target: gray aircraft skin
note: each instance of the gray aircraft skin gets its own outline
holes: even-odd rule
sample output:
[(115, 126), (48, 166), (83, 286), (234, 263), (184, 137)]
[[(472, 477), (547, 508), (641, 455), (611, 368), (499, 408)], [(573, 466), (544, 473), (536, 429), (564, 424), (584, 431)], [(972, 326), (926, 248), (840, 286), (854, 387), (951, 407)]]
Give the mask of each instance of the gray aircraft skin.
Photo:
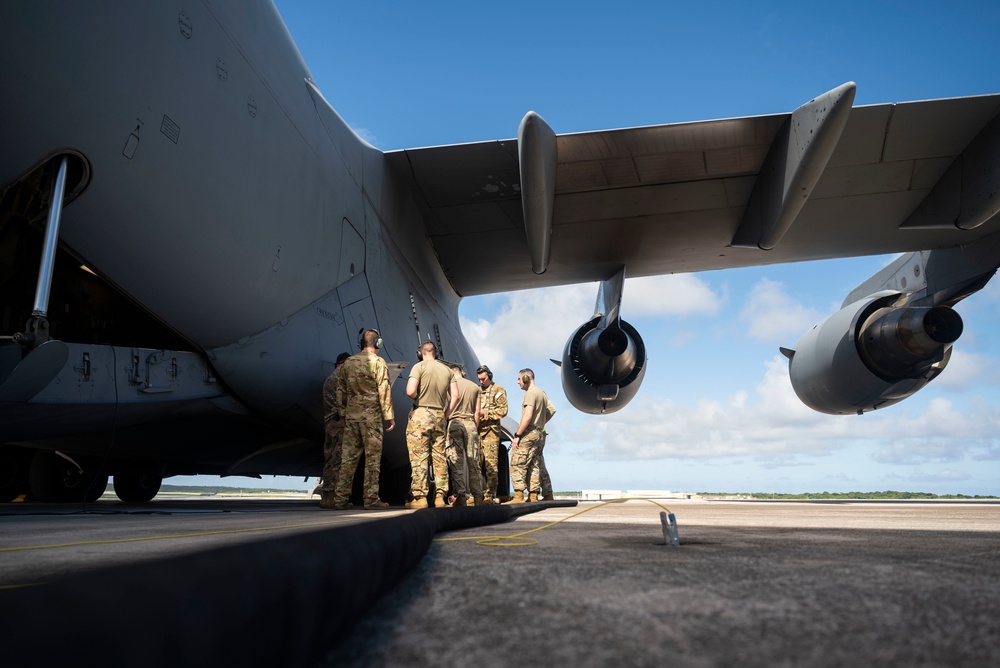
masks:
[[(601, 280), (594, 316), (570, 335), (561, 360), (566, 398), (580, 410), (598, 414), (621, 409), (636, 394), (647, 367), (642, 338), (620, 315), (624, 277), (890, 252), (905, 253), (850, 294), (842, 310), (809, 331), (788, 355), (793, 388), (808, 406), (832, 414), (858, 413), (898, 403), (942, 371), (963, 323), (951, 307), (986, 284), (1000, 263), (1000, 95), (852, 108), (855, 86), (849, 82), (787, 114), (557, 136), (534, 112), (524, 116), (516, 139), (382, 153), (359, 138), (324, 99), (270, 1), (195, 3), (18, 3), (1, 30), (0, 181), (0, 305), (0, 496), (30, 495), (45, 502), (88, 498), (110, 473), (122, 499), (150, 499), (163, 477), (180, 474), (319, 474), (323, 416), (320, 389), (340, 351), (356, 351), (359, 329), (378, 328), (386, 344), (380, 354), (403, 376), (421, 340), (435, 341), (443, 358), (475, 369), (479, 361), (460, 331), (457, 309), (463, 295)], [(398, 503), (408, 491), (405, 378), (392, 386), (398, 428), (386, 435), (382, 467), (385, 496)], [(59, 252), (47, 262), (45, 233), (55, 231)]]

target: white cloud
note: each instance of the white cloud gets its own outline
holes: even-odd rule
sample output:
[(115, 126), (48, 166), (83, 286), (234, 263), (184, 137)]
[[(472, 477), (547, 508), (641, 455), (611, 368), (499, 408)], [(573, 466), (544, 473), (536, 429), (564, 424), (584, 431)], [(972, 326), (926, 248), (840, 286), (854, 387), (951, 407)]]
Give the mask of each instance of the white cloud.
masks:
[(669, 458), (692, 459), (710, 459), (728, 457), (748, 457), (766, 459), (802, 453), (825, 454), (840, 447), (832, 436), (840, 438), (850, 434), (851, 428), (839, 419), (813, 412), (797, 400), (788, 380), (785, 359), (777, 356), (766, 364), (766, 371), (753, 393), (739, 391), (724, 400), (699, 399), (683, 403), (651, 397), (639, 397), (636, 410), (623, 411), (601, 421), (598, 445), (590, 452), (593, 458), (613, 460), (629, 459), (644, 460)]
[(827, 315), (815, 309), (808, 308), (791, 297), (782, 283), (763, 278), (756, 283), (751, 290), (744, 307), (740, 311), (739, 320), (746, 324), (746, 330), (749, 337), (754, 340), (766, 343), (772, 343), (789, 346), (803, 333)]
[(954, 447), (950, 439), (933, 438), (929, 439), (908, 439), (889, 443), (878, 448), (872, 458), (879, 463), (892, 464), (917, 464), (929, 462), (954, 462), (964, 458), (964, 452)]
[(690, 315), (717, 315), (726, 301), (725, 294), (716, 294), (704, 280), (690, 274), (677, 274), (672, 275), (626, 279), (623, 297), (623, 315), (628, 321), (628, 314), (643, 315), (664, 315), (682, 317)]
[(948, 399), (932, 398), (924, 409), (915, 413), (896, 407), (860, 416), (826, 416), (808, 409), (796, 398), (788, 380), (784, 358), (775, 357), (766, 364), (766, 371), (752, 393), (738, 392), (724, 400), (697, 399), (684, 403), (647, 396), (636, 399), (636, 408), (600, 419), (596, 434), (578, 436), (593, 443), (587, 455), (591, 458), (606, 461), (677, 459), (723, 460), (729, 458), (749, 458), (763, 465), (802, 465), (804, 458), (826, 457), (848, 447), (865, 443), (873, 461), (881, 464), (904, 465), (939, 462), (956, 462), (970, 458), (993, 459), (999, 451), (995, 434), (1000, 433), (1000, 417), (992, 407), (976, 406), (962, 413)]
[(946, 368), (933, 382), (936, 386), (942, 386), (951, 390), (960, 391), (985, 378), (996, 380), (997, 372), (994, 360), (985, 355), (963, 351), (956, 346), (952, 352), (952, 356)]
[(918, 473), (909, 477), (909, 481), (924, 483), (948, 483), (961, 482), (969, 480), (973, 477), (965, 472), (950, 469), (943, 469), (935, 473)]
[(473, 321), (461, 317), (461, 325), (464, 333), (481, 360), (493, 369), (504, 368), (514, 355), (519, 359), (541, 357), (546, 358), (559, 356), (566, 341), (575, 329), (592, 317), (597, 291), (595, 284), (584, 284), (506, 293), (492, 320), (480, 319)]

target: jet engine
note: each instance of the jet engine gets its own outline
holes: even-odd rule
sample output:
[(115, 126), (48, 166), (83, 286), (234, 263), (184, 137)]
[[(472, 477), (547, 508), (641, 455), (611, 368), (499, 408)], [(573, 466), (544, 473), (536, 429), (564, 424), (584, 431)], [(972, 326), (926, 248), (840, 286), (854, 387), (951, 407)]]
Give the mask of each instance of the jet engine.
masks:
[(646, 354), (643, 342), (637, 331), (624, 320), (616, 319), (606, 326), (602, 326), (602, 317), (597, 316), (577, 329), (568, 340), (562, 356), (561, 371), (562, 384), (566, 397), (574, 407), (583, 412), (594, 414), (601, 414), (614, 412), (626, 406), (639, 389), (645, 372)]
[(861, 413), (894, 404), (912, 395), (941, 373), (950, 359), (952, 345), (963, 332), (962, 318), (948, 306), (915, 307), (904, 305), (900, 292), (884, 291), (852, 303), (815, 326), (801, 338), (794, 351), (781, 349), (789, 359), (789, 373), (793, 388), (802, 402), (817, 411), (829, 414)]

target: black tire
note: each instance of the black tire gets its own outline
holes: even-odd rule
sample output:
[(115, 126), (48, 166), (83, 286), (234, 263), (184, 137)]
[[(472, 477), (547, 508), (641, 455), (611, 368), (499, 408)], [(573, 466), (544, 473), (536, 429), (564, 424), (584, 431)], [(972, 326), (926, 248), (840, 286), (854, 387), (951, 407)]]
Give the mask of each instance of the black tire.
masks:
[(162, 483), (162, 475), (149, 471), (127, 471), (114, 474), (114, 490), (119, 499), (125, 502), (138, 503), (145, 503), (154, 498), (158, 492)]
[(92, 503), (98, 500), (103, 495), (106, 490), (108, 485), (109, 477), (107, 474), (101, 474), (93, 478), (85, 492), (84, 501), (87, 503)]
[(34, 453), (29, 470), (29, 485), (32, 496), (39, 502), (48, 503), (68, 503), (85, 501), (90, 482), (95, 478), (88, 475), (72, 462), (50, 451), (39, 450)]
[(5, 503), (13, 501), (22, 495), (30, 494), (29, 477), (29, 471), (33, 450), (12, 446), (0, 446), (0, 503)]

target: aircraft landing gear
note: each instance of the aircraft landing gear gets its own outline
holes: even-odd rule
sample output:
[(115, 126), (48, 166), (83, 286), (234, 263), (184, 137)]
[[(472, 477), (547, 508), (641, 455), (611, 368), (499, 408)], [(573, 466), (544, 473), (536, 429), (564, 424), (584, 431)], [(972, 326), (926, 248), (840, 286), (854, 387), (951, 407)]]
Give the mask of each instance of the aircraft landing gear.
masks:
[(149, 501), (156, 496), (162, 483), (162, 476), (158, 471), (147, 469), (136, 469), (114, 473), (114, 490), (119, 499), (125, 502), (144, 503)]
[(30, 492), (35, 499), (44, 503), (54, 503), (91, 502), (96, 501), (105, 491), (108, 481), (108, 476), (92, 467), (85, 469), (75, 461), (54, 452), (40, 450), (35, 452), (28, 471), (28, 480)]

